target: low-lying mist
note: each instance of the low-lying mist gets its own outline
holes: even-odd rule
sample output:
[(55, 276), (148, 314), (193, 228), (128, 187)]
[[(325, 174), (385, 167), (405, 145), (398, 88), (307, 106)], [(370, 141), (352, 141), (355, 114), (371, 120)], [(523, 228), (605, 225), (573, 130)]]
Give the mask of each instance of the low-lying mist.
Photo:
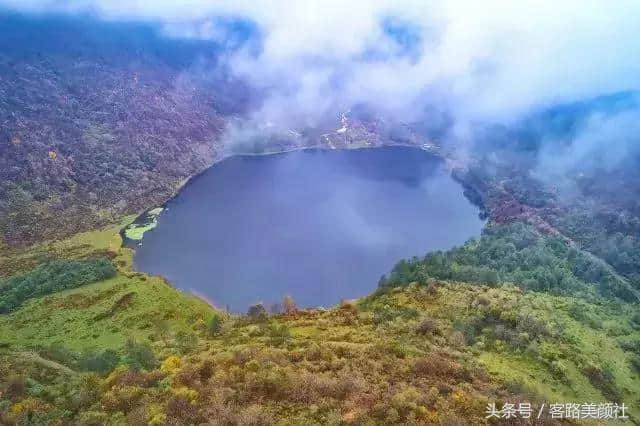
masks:
[(506, 150), (525, 151), (536, 163), (529, 167), (533, 176), (554, 181), (568, 173), (618, 169), (636, 154), (638, 143), (638, 92), (640, 85), (640, 45), (636, 23), (640, 15), (640, 4), (630, 0), (615, 3), (567, 1), (560, 3), (529, 1), (515, 3), (499, 0), (477, 3), (456, 0), (440, 3), (411, 1), (293, 3), (286, 1), (180, 2), (121, 2), (90, 0), (57, 3), (41, 0), (0, 0), (0, 7), (36, 16), (65, 16), (89, 22), (138, 22), (149, 26), (158, 37), (148, 42), (158, 44), (185, 41), (195, 43), (187, 55), (182, 51), (181, 75), (175, 79), (175, 92), (193, 97), (194, 87), (235, 88), (231, 91), (222, 91), (215, 108), (229, 115), (222, 137), (226, 147), (252, 145), (257, 140), (309, 138), (345, 127), (344, 117), (369, 124), (387, 138), (406, 124), (464, 159)]

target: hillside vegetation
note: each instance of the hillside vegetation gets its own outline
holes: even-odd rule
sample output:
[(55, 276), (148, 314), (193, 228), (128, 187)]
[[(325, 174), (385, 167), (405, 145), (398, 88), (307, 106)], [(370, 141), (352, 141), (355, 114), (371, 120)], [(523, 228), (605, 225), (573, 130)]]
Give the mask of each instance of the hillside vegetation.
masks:
[[(113, 245), (111, 256), (119, 269), (115, 277), (47, 295), (35, 296), (10, 313), (0, 315), (1, 412), (5, 422), (12, 424), (46, 424), (64, 420), (77, 424), (340, 424), (483, 423), (488, 402), (625, 401), (636, 419), (640, 386), (640, 319), (635, 305), (587, 292), (584, 297), (534, 292), (505, 283), (467, 284), (459, 282), (460, 277), (443, 277), (438, 269), (396, 287), (389, 282), (371, 296), (326, 310), (298, 310), (290, 298), (283, 303), (285, 313), (268, 314), (258, 306), (245, 316), (229, 316), (169, 286), (164, 280), (129, 271), (131, 250)], [(35, 252), (90, 258), (119, 237), (116, 227), (52, 244), (31, 247), (16, 258), (29, 260)], [(525, 229), (517, 225), (502, 231), (502, 238), (519, 238), (506, 232)]]
[(43, 264), (28, 273), (18, 275), (4, 281), (0, 281), (0, 287), (3, 291), (0, 297), (0, 313), (6, 313), (20, 306), (25, 300), (36, 297), (84, 285), (93, 282), (105, 280), (116, 275), (116, 270), (109, 260), (105, 258), (99, 258), (81, 261), (56, 261)]
[(427, 254), (426, 257), (400, 261), (393, 269), (388, 279), (384, 276), (380, 283), (383, 286), (405, 285), (411, 282), (425, 283), (430, 278), (444, 279), (488, 284), (493, 286), (506, 283), (516, 283), (524, 290), (540, 291), (593, 298), (599, 295), (608, 298), (619, 298), (630, 301), (638, 301), (638, 291), (623, 278), (619, 276), (603, 261), (575, 247), (570, 247), (562, 237), (541, 234), (532, 227), (519, 223), (504, 225), (490, 225), (485, 228), (479, 240), (472, 239), (462, 246), (445, 252), (439, 251)]
[(225, 85), (217, 84), (220, 76), (203, 78), (198, 69), (215, 63), (216, 45), (212, 43), (180, 41), (163, 38), (152, 25), (116, 24), (51, 16), (27, 17), (0, 12), (0, 75), (0, 235), (9, 245), (23, 245), (97, 228), (165, 200), (173, 193), (181, 181), (211, 164), (220, 147), (217, 138), (224, 125), (222, 114), (234, 111), (226, 97), (233, 90), (236, 105), (242, 105), (242, 88), (227, 79)]

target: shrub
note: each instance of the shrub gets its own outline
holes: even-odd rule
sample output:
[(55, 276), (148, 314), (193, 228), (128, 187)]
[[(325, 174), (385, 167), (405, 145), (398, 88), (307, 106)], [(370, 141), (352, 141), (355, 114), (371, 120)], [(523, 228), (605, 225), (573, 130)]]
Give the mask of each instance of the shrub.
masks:
[(240, 349), (236, 350), (234, 350), (232, 354), (232, 362), (237, 365), (242, 365), (249, 361), (253, 357), (255, 352), (251, 350), (247, 349), (246, 350)]
[(337, 344), (339, 345), (332, 346), (333, 350), (335, 354), (338, 358), (351, 358), (352, 356), (352, 352), (348, 345)]
[(213, 361), (209, 360), (206, 360), (200, 365), (199, 370), (200, 380), (203, 384), (204, 383), (210, 379), (213, 375), (214, 373), (214, 366)]
[(278, 368), (262, 369), (256, 372), (247, 375), (246, 384), (246, 389), (248, 393), (254, 397), (263, 398), (268, 398), (274, 400), (281, 400), (286, 398), (290, 391), (292, 384), (291, 379), (285, 370)]
[(120, 357), (115, 351), (108, 349), (101, 352), (100, 351), (88, 350), (82, 353), (78, 361), (79, 368), (83, 370), (96, 372), (102, 374), (106, 374), (112, 371), (117, 366), (120, 361)]
[(153, 329), (154, 333), (158, 338), (162, 339), (165, 344), (169, 336), (170, 328), (168, 321), (161, 319), (156, 319), (153, 323)]
[(453, 414), (448, 413), (441, 415), (440, 421), (440, 425), (443, 426), (463, 426), (467, 424), (467, 423), (464, 419)]
[(198, 368), (194, 366), (189, 364), (182, 368), (176, 375), (173, 381), (173, 386), (180, 386), (186, 389), (193, 387), (195, 387), (200, 378), (200, 373)]
[(41, 356), (45, 358), (53, 360), (68, 366), (71, 366), (75, 360), (75, 354), (69, 349), (61, 343), (53, 343), (47, 347), (43, 348), (38, 351)]
[(640, 312), (637, 312), (631, 319), (631, 321), (632, 325), (636, 328), (640, 328)]
[(427, 377), (456, 378), (460, 376), (463, 370), (461, 365), (455, 362), (449, 360), (439, 355), (435, 354), (430, 356), (419, 358), (414, 361), (413, 371), (419, 377)]
[(291, 338), (291, 334), (289, 329), (286, 324), (272, 324), (269, 330), (269, 336), (271, 339), (272, 344), (276, 345), (280, 345), (284, 343)]
[(37, 424), (37, 413), (42, 413), (46, 411), (46, 404), (42, 401), (36, 398), (28, 397), (13, 405), (11, 409), (11, 415), (16, 419), (18, 424)]
[(125, 370), (115, 370), (114, 373), (110, 374), (107, 379), (107, 383), (111, 383), (111, 385), (123, 386), (146, 387), (148, 386), (148, 381), (144, 374), (138, 370), (129, 369)]
[(256, 405), (252, 405), (242, 410), (235, 416), (234, 423), (240, 426), (270, 426), (276, 423), (275, 422), (271, 414), (263, 410), (260, 406)]
[(328, 346), (324, 345), (321, 346), (314, 342), (309, 347), (305, 349), (304, 354), (305, 359), (312, 362), (321, 360), (326, 361), (331, 361), (334, 355)]
[(170, 356), (162, 362), (161, 369), (164, 372), (170, 374), (174, 372), (179, 369), (181, 365), (181, 361), (179, 357), (175, 356)]
[(157, 386), (160, 381), (166, 378), (166, 373), (160, 370), (152, 370), (144, 374), (144, 386), (147, 387)]
[(546, 323), (538, 318), (534, 315), (530, 313), (520, 313), (518, 316), (516, 328), (517, 331), (526, 333), (532, 338), (536, 339), (540, 337), (550, 335), (549, 329)]
[(451, 335), (449, 339), (451, 345), (455, 347), (456, 348), (461, 348), (465, 346), (466, 344), (466, 340), (462, 332), (455, 330)]
[(106, 411), (120, 411), (126, 414), (138, 406), (143, 396), (143, 390), (136, 386), (116, 386), (105, 392), (101, 400), (103, 406)]
[(188, 397), (182, 396), (174, 396), (167, 402), (167, 415), (169, 419), (173, 419), (179, 421), (179, 424), (198, 424), (200, 421), (200, 417), (198, 413), (197, 407), (192, 404)]
[(410, 354), (410, 350), (404, 341), (394, 340), (385, 345), (384, 344), (384, 349), (380, 348), (385, 352), (394, 356), (398, 358), (404, 359)]
[(394, 394), (391, 399), (391, 404), (401, 419), (405, 419), (412, 413), (416, 411), (418, 407), (422, 402), (422, 395), (414, 386), (407, 386)]
[(354, 378), (352, 374), (343, 374), (336, 378), (324, 373), (313, 374), (305, 372), (297, 376), (291, 383), (290, 398), (297, 402), (308, 404), (326, 398), (332, 398), (341, 401), (345, 400), (352, 394), (359, 392), (365, 386), (360, 378)]
[(102, 411), (85, 411), (78, 414), (78, 424), (85, 426), (99, 426), (107, 424), (108, 414)]
[(143, 404), (128, 413), (126, 417), (126, 424), (129, 426), (147, 426), (149, 421), (148, 417), (147, 408)]
[(478, 335), (481, 331), (485, 324), (485, 318), (475, 318), (469, 320), (457, 322), (454, 323), (454, 329), (462, 333), (465, 342), (471, 345), (476, 343), (476, 339)]
[(210, 321), (209, 322), (207, 330), (208, 330), (208, 334), (213, 337), (217, 336), (221, 333), (223, 326), (224, 319), (218, 314), (214, 314)]
[(395, 306), (383, 305), (383, 306), (375, 308), (373, 312), (373, 319), (374, 323), (379, 324), (386, 322), (392, 321), (396, 318), (399, 317), (405, 320), (410, 320), (418, 318), (420, 316), (420, 312), (413, 308), (401, 306)]
[(266, 321), (268, 316), (266, 310), (262, 304), (257, 304), (251, 306), (248, 310), (247, 315), (251, 321), (258, 322), (262, 322)]
[(634, 353), (640, 355), (640, 340), (627, 340), (629, 341), (624, 341), (620, 343), (621, 348), (626, 351)]
[(196, 334), (188, 331), (181, 330), (175, 335), (176, 344), (181, 353), (186, 354), (193, 351), (196, 347), (198, 343), (198, 338)]
[(15, 400), (20, 398), (26, 394), (27, 387), (26, 382), (24, 377), (19, 375), (11, 375), (8, 379), (4, 389), (3, 396), (10, 399)]
[(245, 369), (252, 372), (258, 372), (256, 371), (260, 370), (260, 363), (255, 359), (253, 359), (251, 360), (245, 364)]
[(425, 336), (434, 334), (438, 334), (438, 330), (436, 321), (429, 317), (425, 317), (419, 324), (416, 329), (416, 333)]
[(569, 385), (568, 378), (568, 368), (563, 362), (559, 360), (555, 360), (550, 363), (550, 370), (555, 378)]
[(158, 363), (155, 355), (149, 343), (144, 342), (138, 343), (133, 338), (129, 338), (126, 343), (124, 348), (125, 356), (125, 363), (135, 370), (144, 369), (152, 369), (156, 367)]
[(569, 315), (574, 319), (579, 322), (585, 323), (589, 317), (584, 304), (576, 302), (571, 304), (571, 305), (568, 311)]

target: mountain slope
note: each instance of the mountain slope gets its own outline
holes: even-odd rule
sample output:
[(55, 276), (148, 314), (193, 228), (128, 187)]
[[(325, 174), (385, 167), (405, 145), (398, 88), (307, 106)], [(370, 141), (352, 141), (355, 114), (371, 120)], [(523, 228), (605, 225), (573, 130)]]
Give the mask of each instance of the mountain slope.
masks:
[[(222, 113), (233, 113), (243, 102), (242, 87), (227, 79), (220, 85), (222, 75), (214, 73), (205, 75), (199, 71), (215, 67), (216, 44), (202, 42), (176, 41), (162, 37), (153, 26), (128, 24), (107, 24), (94, 21), (54, 17), (25, 18), (13, 15), (0, 15), (0, 31), (4, 35), (0, 43), (0, 200), (0, 230), (7, 243), (22, 244), (70, 234), (119, 219), (124, 214), (138, 211), (149, 205), (163, 201), (175, 190), (180, 181), (204, 169), (219, 153), (218, 137), (223, 127)], [(234, 104), (228, 101), (229, 92), (233, 92)]]
[(80, 258), (104, 254), (107, 247), (120, 270), (116, 278), (27, 301), (21, 308), (0, 317), (2, 371), (0, 404), (5, 422), (46, 422), (62, 418), (81, 424), (197, 424), (208, 421), (212, 424), (265, 424), (288, 423), (327, 424), (371, 422), (375, 424), (439, 423), (443, 424), (484, 423), (486, 404), (528, 401), (532, 403), (625, 401), (636, 419), (640, 392), (640, 322), (635, 305), (601, 299), (591, 300), (524, 291), (511, 285), (492, 288), (485, 285), (433, 279), (396, 288), (387, 286), (371, 296), (327, 310), (295, 310), (270, 316), (255, 310), (248, 316), (228, 316), (167, 285), (163, 280), (130, 271), (131, 250), (119, 246), (118, 226), (22, 251), (21, 260), (43, 252)]

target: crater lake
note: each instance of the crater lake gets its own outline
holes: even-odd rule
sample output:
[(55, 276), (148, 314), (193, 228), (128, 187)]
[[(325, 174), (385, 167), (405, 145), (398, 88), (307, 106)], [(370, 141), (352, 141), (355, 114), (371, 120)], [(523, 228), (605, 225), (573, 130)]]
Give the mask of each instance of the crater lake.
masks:
[(479, 234), (484, 223), (479, 216), (479, 210), (464, 197), (462, 186), (451, 178), (443, 160), (427, 152), (415, 148), (388, 147), (383, 148), (352, 150), (308, 150), (261, 156), (235, 156), (219, 162), (189, 182), (158, 217), (156, 228), (145, 234), (142, 244), (136, 248), (134, 263), (137, 270), (166, 277), (174, 285), (209, 300), (218, 307), (244, 313), (250, 305), (261, 302), (266, 308), (290, 294), (301, 307), (332, 306), (341, 300), (367, 295), (376, 289), (379, 278), (401, 259), (425, 255), (428, 251), (449, 249)]

